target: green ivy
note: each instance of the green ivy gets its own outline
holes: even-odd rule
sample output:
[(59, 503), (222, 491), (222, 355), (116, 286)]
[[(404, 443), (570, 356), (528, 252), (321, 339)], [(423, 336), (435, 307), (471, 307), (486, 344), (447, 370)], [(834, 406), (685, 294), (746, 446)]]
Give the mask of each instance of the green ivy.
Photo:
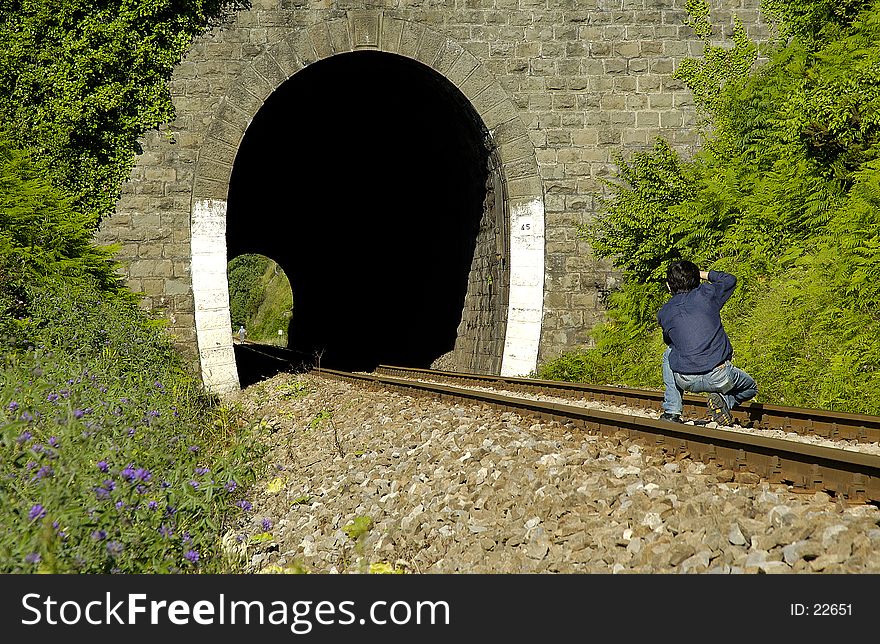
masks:
[(221, 22), (230, 12), (250, 5), (246, 0), (113, 0), (97, 3), (87, 0), (0, 0), (0, 117), (18, 147), (32, 149), (38, 160), (45, 161), (55, 185), (72, 194), (74, 209), (97, 219), (111, 214), (140, 148), (137, 137), (174, 119), (174, 111), (168, 84), (173, 70), (196, 37)]

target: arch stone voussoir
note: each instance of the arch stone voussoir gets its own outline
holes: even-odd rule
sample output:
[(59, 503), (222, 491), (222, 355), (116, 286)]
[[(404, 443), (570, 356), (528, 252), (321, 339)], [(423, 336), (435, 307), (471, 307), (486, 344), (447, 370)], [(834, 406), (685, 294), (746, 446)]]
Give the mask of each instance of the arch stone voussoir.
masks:
[(299, 61), (304, 67), (317, 61), (321, 58), (318, 54), (308, 32), (302, 30), (293, 34), (285, 39), (288, 45)]
[(473, 103), (475, 98), (487, 89), (494, 80), (484, 67), (478, 65), (466, 78), (458, 87), (466, 97)]
[(291, 47), (287, 39), (278, 42), (269, 47), (268, 51), (279, 67), (284, 75), (284, 80), (288, 79), (303, 68), (303, 64)]
[(404, 24), (403, 20), (385, 17), (382, 20), (382, 24), (380, 40), (380, 49), (388, 53), (399, 53), (401, 40)]
[(534, 158), (534, 148), (527, 136), (526, 136), (506, 142), (498, 146), (499, 156), (504, 164), (509, 164), (523, 160), (530, 160)]
[(244, 135), (245, 130), (216, 117), (209, 126), (206, 135), (206, 140), (213, 139), (224, 142), (236, 149), (240, 143)]
[(254, 114), (258, 111), (262, 104), (277, 87), (277, 85), (273, 85), (256, 70), (258, 65), (265, 67), (267, 66), (262, 62), (268, 57), (264, 55), (257, 59), (249, 66), (245, 69), (240, 78), (241, 86), (261, 103), (257, 106), (257, 110), (249, 111), (249, 113)]
[(208, 136), (203, 142), (200, 148), (199, 153), (200, 158), (212, 161), (231, 168), (234, 162), (237, 151), (237, 146), (232, 145), (221, 139)]
[[(507, 100), (507, 95), (501, 87), (496, 81), (492, 80), (481, 92), (471, 99), (473, 106), (483, 117), (484, 122), (490, 130), (488, 116), (495, 107), (505, 104)], [(517, 114), (513, 113), (511, 117), (515, 118)]]
[(256, 58), (253, 63), (253, 68), (257, 75), (266, 81), (270, 87), (269, 94), (275, 90), (282, 83), (289, 78), (289, 74), (286, 74), (269, 50), (267, 53)]
[(403, 26), (398, 53), (403, 56), (414, 59), (418, 59), (418, 53), (425, 31), (425, 27), (416, 23), (406, 21)]
[(376, 49), (380, 48), (380, 39), (382, 23), (382, 12), (373, 10), (353, 10), (348, 13), (353, 49)]
[(422, 41), (415, 58), (427, 66), (432, 67), (446, 43), (446, 38), (437, 33), (427, 29), (422, 37)]
[(338, 19), (329, 23), (328, 27), (330, 42), (334, 52), (338, 54), (353, 51), (352, 40), (349, 28), (349, 21), (345, 19)]
[(435, 70), (440, 74), (448, 77), (448, 72), (465, 53), (464, 47), (450, 40), (447, 40), (438, 53), (432, 65)]
[[(246, 121), (249, 125), (249, 121), (262, 105), (264, 98), (259, 97), (248, 88), (249, 82), (242, 78), (236, 85), (232, 87), (226, 98), (226, 102), (230, 107), (247, 116)], [(252, 78), (257, 76), (252, 71)]]
[(449, 68), (447, 72), (444, 74), (447, 79), (459, 88), (480, 65), (479, 61), (471, 54), (464, 50), (462, 53)]
[(310, 40), (319, 60), (327, 58), (331, 56), (335, 53), (328, 26), (326, 22), (320, 22), (308, 28), (307, 32)]

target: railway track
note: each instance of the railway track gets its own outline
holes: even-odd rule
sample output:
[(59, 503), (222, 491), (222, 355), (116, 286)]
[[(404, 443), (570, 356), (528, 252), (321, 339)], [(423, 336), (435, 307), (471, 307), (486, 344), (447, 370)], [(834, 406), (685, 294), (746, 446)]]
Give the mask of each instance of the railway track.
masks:
[[(406, 368), (383, 365), (371, 373), (354, 373), (323, 369), (311, 370), (317, 376), (358, 382), (375, 388), (389, 388), (415, 395), (429, 395), (452, 401), (469, 401), (561, 423), (588, 431), (609, 434), (621, 432), (674, 458), (684, 456), (739, 474), (749, 472), (769, 482), (783, 484), (797, 492), (823, 491), (848, 502), (880, 504), (880, 456), (848, 449), (833, 448), (709, 426), (672, 423), (648, 417), (598, 410), (576, 405), (575, 401), (590, 400), (659, 410), (663, 393), (643, 390)], [(778, 429), (801, 434), (813, 434), (841, 440), (873, 442), (880, 438), (880, 417), (764, 405), (753, 403), (734, 409), (734, 418), (745, 427)], [(684, 413), (694, 416), (705, 413), (705, 399), (688, 394)], [(522, 396), (526, 392), (568, 399), (573, 403), (532, 399)]]

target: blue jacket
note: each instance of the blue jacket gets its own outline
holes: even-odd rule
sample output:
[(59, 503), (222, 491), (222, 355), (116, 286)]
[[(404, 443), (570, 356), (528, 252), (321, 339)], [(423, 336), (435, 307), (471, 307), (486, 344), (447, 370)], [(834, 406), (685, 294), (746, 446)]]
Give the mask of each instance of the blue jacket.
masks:
[(719, 271), (710, 270), (708, 274), (709, 282), (704, 282), (690, 291), (676, 294), (658, 311), (658, 321), (663, 331), (663, 339), (670, 348), (669, 363), (673, 371), (684, 374), (705, 374), (732, 357), (732, 346), (721, 322), (720, 310), (731, 295), (736, 285), (735, 276)]

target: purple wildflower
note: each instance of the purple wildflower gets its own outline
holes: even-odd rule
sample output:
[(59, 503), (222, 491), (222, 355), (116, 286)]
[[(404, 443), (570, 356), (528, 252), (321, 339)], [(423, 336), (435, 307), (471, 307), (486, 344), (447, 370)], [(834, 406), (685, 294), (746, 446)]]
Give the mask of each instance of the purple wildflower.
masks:
[(95, 487), (94, 489), (96, 496), (97, 500), (106, 500), (110, 498), (110, 492), (106, 489), (102, 487)]
[(123, 501), (121, 500), (120, 500), (116, 502), (115, 507), (118, 509), (122, 509), (125, 505)]
[(32, 552), (25, 556), (25, 561), (28, 563), (35, 564), (41, 562), (41, 554), (34, 552)]
[(97, 466), (99, 470), (106, 473), (109, 469), (109, 466), (107, 462), (102, 460), (97, 463)]
[(230, 480), (229, 482), (225, 484), (224, 488), (229, 492), (233, 492), (237, 487), (237, 484), (235, 480)]
[(138, 480), (146, 482), (150, 481), (152, 477), (151, 473), (145, 468), (137, 468), (134, 473), (134, 477)]
[(32, 438), (32, 434), (28, 431), (24, 431), (17, 437), (16, 442), (22, 444), (26, 442)]
[(47, 401), (50, 402), (55, 402), (59, 399), (59, 395), (58, 394), (53, 392), (54, 393), (50, 393), (47, 397)]
[(40, 519), (46, 516), (46, 511), (44, 507), (40, 504), (33, 505), (28, 514), (29, 520), (33, 521), (37, 519)]
[(8, 405), (7, 407), (10, 411), (14, 411), (18, 409), (19, 408), (19, 404), (15, 401), (11, 401)]
[(53, 436), (48, 439), (48, 444), (53, 447), (58, 447), (59, 443), (56, 437), (54, 436)]
[(151, 510), (156, 510), (158, 506), (158, 503), (154, 500), (148, 502), (148, 508)]
[(265, 518), (261, 521), (261, 525), (264, 531), (267, 531), (271, 529), (272, 525), (271, 519)]
[(122, 544), (116, 541), (110, 541), (106, 547), (108, 552), (111, 556), (115, 558), (122, 554), (124, 548)]
[(250, 511), (252, 509), (252, 505), (248, 500), (242, 499), (243, 500), (239, 501), (236, 505), (246, 511)]
[(198, 489), (199, 487), (199, 482), (194, 480), (190, 480), (189, 483), (194, 489)]
[(135, 476), (135, 471), (131, 464), (129, 464), (120, 472), (120, 476), (125, 479), (129, 481), (133, 480)]
[(109, 491), (111, 491), (115, 490), (116, 486), (115, 482), (111, 479), (105, 479), (103, 482), (104, 487)]
[(108, 534), (103, 530), (96, 530), (91, 533), (91, 539), (98, 541), (104, 540)]
[(189, 447), (189, 451), (194, 453), (199, 451), (199, 446), (195, 445), (193, 445)]
[(196, 551), (191, 549), (186, 552), (184, 556), (186, 559), (192, 563), (196, 563), (199, 558), (199, 553)]
[(139, 484), (136, 486), (136, 490), (139, 494), (143, 494), (147, 492), (147, 488), (144, 484)]
[(203, 467), (197, 467), (195, 470), (195, 474), (198, 475), (202, 475), (206, 474), (210, 472), (209, 468)]
[(128, 431), (128, 436), (131, 437), (135, 436), (136, 432), (135, 428), (130, 428)]
[(24, 421), (29, 422), (33, 422), (34, 418), (29, 412), (25, 411), (24, 411), (21, 416)]
[(78, 419), (83, 418), (84, 414), (83, 410), (79, 409), (75, 409), (73, 412), (73, 416)]
[(173, 534), (173, 529), (163, 524), (160, 526), (159, 531), (160, 535), (166, 538), (170, 538)]
[(43, 465), (37, 472), (35, 478), (40, 479), (52, 476), (54, 472), (52, 468), (47, 465)]

